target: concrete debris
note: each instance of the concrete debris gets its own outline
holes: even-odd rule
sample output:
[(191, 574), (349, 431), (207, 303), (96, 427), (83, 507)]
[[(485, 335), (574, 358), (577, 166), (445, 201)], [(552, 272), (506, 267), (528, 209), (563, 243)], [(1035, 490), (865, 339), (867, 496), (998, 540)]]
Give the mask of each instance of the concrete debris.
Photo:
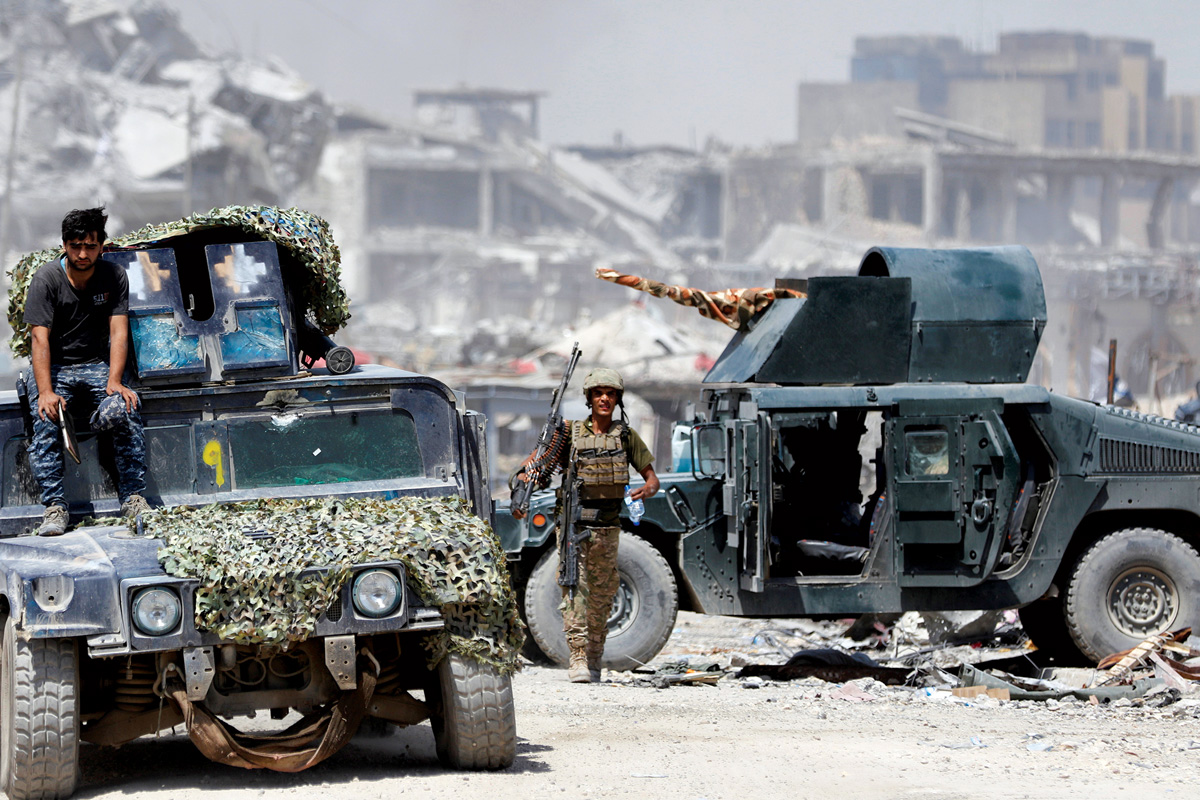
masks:
[(954, 644), (990, 639), (1001, 625), (1015, 623), (1015, 619), (1006, 619), (1006, 615), (1013, 612), (995, 611), (945, 611), (943, 612), (920, 612), (926, 628), (931, 645)]
[[(1133, 648), (1110, 655), (1100, 661), (1098, 669), (1108, 671), (1094, 681), (1096, 687), (1125, 683), (1131, 680), (1139, 668), (1149, 666), (1171, 685), (1176, 688), (1184, 688), (1186, 681), (1200, 680), (1200, 667), (1189, 664), (1187, 660), (1200, 656), (1200, 650), (1196, 650), (1186, 643), (1191, 635), (1192, 627), (1186, 627), (1173, 632), (1166, 631), (1150, 636)], [(1169, 663), (1163, 656), (1168, 656), (1173, 663)]]
[[(64, 209), (106, 203), (110, 212), (110, 230), (118, 232), (192, 212), (235, 203), (279, 204), (312, 173), (333, 120), (333, 111), (319, 93), (282, 64), (253, 62), (232, 56), (215, 57), (204, 52), (180, 26), (178, 16), (157, 2), (101, 2), (78, 0), (19, 3), (0, 28), (0, 112), (4, 148), (14, 154), (11, 213), (0, 257), (39, 248), (53, 240)], [(18, 135), (15, 142), (6, 141), (14, 116)]]
[(1098, 676), (1106, 674), (1098, 668), (1044, 667), (1026, 646), (996, 645), (985, 628), (975, 647), (932, 646), (920, 614), (908, 613), (891, 622), (893, 632), (881, 647), (879, 639), (855, 640), (847, 635), (852, 629), (846, 621), (774, 620), (772, 628), (761, 629), (761, 622), (747, 619), (727, 620), (722, 625), (736, 627), (741, 632), (733, 638), (712, 633), (716, 623), (693, 614), (683, 615), (669, 645), (651, 664), (632, 673), (610, 673), (611, 683), (641, 686), (670, 674), (693, 673), (731, 674), (745, 688), (763, 688), (786, 683), (834, 686), (828, 697), (856, 701), (871, 699), (914, 699), (974, 705), (1035, 703), (1055, 710), (1068, 702), (1116, 708), (1158, 708), (1181, 703), (1200, 713), (1199, 693), (1185, 676), (1190, 668), (1185, 663), (1153, 654), (1171, 670), (1164, 676), (1163, 665), (1148, 657), (1149, 665), (1127, 686), (1096, 686)]

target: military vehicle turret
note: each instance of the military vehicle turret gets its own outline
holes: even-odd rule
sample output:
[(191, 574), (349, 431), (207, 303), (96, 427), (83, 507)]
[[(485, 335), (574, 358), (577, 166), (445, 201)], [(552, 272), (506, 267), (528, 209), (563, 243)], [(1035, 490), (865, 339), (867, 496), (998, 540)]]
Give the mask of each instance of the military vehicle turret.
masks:
[[(812, 616), (931, 610), (1016, 608), (1037, 646), (1067, 660), (1098, 660), (1158, 632), (1200, 622), (1200, 428), (1132, 411), (1066, 397), (1026, 382), (1047, 318), (1042, 280), (1032, 255), (1022, 246), (955, 250), (874, 248), (864, 256), (857, 276), (811, 278), (806, 297), (778, 299), (738, 332), (705, 378), (700, 419), (692, 428), (691, 473), (664, 475), (662, 492), (649, 502), (637, 534), (653, 546), (674, 582), (634, 569), (623, 573), (625, 606), (615, 611), (606, 659), (615, 664), (647, 659), (663, 631), (639, 630), (661, 620), (636, 616), (653, 598), (669, 594), (686, 610), (742, 616)], [(534, 639), (554, 656), (556, 631), (545, 619), (554, 592), (542, 573), (555, 559), (552, 551), (537, 559), (549, 531), (507, 522), (498, 510), (499, 531), (510, 554)], [(547, 519), (546, 508), (534, 503), (529, 519)]]

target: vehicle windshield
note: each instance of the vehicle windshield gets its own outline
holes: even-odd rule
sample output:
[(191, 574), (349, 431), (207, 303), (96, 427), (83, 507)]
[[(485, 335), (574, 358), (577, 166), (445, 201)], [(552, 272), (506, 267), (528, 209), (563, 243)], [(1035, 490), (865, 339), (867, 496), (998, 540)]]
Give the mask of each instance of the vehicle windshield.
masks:
[(234, 486), (239, 489), (392, 479), (424, 475), (415, 425), (411, 417), (403, 411), (303, 414), (278, 414), (268, 419), (234, 420), (229, 421), (229, 438), (234, 467)]

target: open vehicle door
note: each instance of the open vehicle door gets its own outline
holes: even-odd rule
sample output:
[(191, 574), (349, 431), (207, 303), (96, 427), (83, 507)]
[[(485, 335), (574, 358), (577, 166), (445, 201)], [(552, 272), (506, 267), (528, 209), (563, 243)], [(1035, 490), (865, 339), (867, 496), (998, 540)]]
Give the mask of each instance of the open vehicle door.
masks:
[(886, 423), (886, 449), (890, 502), (894, 502), (899, 583), (903, 586), (969, 586), (979, 584), (995, 570), (1018, 480), (1019, 460), (1000, 416), (1001, 401), (964, 399), (952, 401), (901, 401), (898, 414)]

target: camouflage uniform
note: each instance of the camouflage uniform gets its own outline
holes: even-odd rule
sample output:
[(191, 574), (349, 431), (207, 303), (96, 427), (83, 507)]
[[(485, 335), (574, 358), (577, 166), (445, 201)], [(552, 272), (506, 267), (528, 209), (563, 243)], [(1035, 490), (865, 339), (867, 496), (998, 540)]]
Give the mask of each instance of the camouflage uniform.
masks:
[[(617, 560), (620, 530), (619, 521), (624, 485), (628, 483), (628, 466), (625, 475), (615, 476), (618, 497), (610, 499), (580, 500), (586, 520), (581, 523), (591, 534), (580, 544), (579, 577), (578, 584), (573, 593), (565, 586), (560, 607), (569, 650), (574, 654), (586, 652), (587, 667), (598, 679), (613, 600), (619, 587)], [(620, 422), (614, 421), (609, 431), (620, 437), (628, 464), (640, 472), (652, 463), (654, 457), (637, 433)], [(568, 423), (567, 429), (571, 436), (568, 459), (577, 457), (576, 441), (581, 435), (593, 435), (592, 419)], [(559, 534), (559, 547), (564, 526), (560, 525)]]
[[(33, 437), (28, 451), (32, 471), (42, 489), (41, 503), (46, 506), (55, 505), (66, 506), (63, 482), (63, 452), (58, 424), (37, 414), (38, 390), (31, 374), (28, 381), (30, 406), (33, 410)], [(125, 415), (126, 423), (112, 425), (114, 452), (119, 477), (118, 486), (119, 499), (123, 503), (132, 495), (142, 495), (146, 489), (145, 451), (143, 425), (139, 412), (135, 409)], [(62, 396), (69, 405), (74, 397), (86, 397), (92, 407), (98, 407), (105, 399), (109, 368), (108, 363), (96, 362), (76, 365), (51, 365), (51, 381), (54, 392)]]
[(573, 595), (563, 586), (563, 598), (560, 608), (569, 649), (576, 652), (583, 650), (586, 654), (589, 667), (598, 671), (604, 648), (612, 603), (619, 586), (617, 562), (620, 526), (592, 527), (588, 526), (589, 536), (580, 544), (579, 581)]

